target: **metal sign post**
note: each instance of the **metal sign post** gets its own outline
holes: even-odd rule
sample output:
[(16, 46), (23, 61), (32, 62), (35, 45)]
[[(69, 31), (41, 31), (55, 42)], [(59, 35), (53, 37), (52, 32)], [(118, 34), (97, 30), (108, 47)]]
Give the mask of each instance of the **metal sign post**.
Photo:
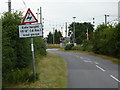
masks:
[(31, 38), (31, 46), (32, 56), (32, 60), (33, 70), (34, 78), (34, 82), (36, 79), (36, 71), (35, 66), (34, 53), (34, 47), (33, 42), (33, 38)]

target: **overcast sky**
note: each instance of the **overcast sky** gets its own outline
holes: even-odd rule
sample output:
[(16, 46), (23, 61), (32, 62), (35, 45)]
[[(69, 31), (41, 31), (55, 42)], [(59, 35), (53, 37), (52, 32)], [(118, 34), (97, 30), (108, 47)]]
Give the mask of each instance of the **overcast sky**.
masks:
[[(50, 30), (51, 32), (53, 27), (54, 27), (60, 30), (64, 32), (65, 28), (65, 22), (69, 22), (67, 23), (69, 24), (73, 22), (73, 18), (71, 17), (75, 16), (76, 17), (75, 21), (78, 22), (91, 22), (92, 24), (92, 18), (95, 18), (95, 24), (96, 26), (104, 22), (104, 15), (106, 14), (111, 15), (108, 17), (108, 21), (112, 23), (114, 23), (113, 21), (117, 19), (118, 13), (118, 1), (120, 0), (11, 0), (12, 4), (12, 11), (13, 11), (17, 10), (24, 11), (23, 15), (25, 15), (26, 12), (29, 7), (35, 15), (36, 16), (37, 9), (41, 6), (42, 7), (42, 11), (44, 20), (44, 28), (45, 36), (47, 35)], [(8, 6), (6, 2), (8, 2), (8, 0), (0, 0), (0, 13), (1, 13), (8, 11)], [(61, 29), (61, 27), (63, 27), (62, 30)], [(1, 15), (3, 14), (0, 14)]]

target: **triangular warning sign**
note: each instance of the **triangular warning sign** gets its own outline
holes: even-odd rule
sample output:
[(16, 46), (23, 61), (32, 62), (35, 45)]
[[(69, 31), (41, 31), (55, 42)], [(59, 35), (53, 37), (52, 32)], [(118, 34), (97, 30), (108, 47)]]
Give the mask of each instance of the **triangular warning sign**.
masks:
[(22, 22), (22, 24), (34, 23), (38, 22), (38, 21), (34, 15), (29, 8)]

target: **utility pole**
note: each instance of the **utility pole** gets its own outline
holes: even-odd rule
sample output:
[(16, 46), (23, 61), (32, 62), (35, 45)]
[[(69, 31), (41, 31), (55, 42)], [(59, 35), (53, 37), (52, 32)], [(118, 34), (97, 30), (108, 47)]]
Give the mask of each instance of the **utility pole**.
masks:
[(42, 26), (42, 38), (43, 36), (43, 28), (42, 17), (42, 7), (40, 7), (40, 23)]
[(118, 23), (120, 23), (120, 0), (118, 3)]
[(105, 25), (107, 25), (107, 17), (108, 17), (110, 16), (105, 14)]
[(95, 24), (95, 18), (93, 18), (93, 24)]
[(40, 7), (40, 22), (42, 25), (42, 7)]
[(54, 26), (53, 28), (53, 45), (55, 40), (54, 37)]
[(11, 0), (8, 0), (8, 12), (11, 13)]
[(67, 21), (66, 23), (66, 31), (65, 29), (66, 36), (67, 38)]
[(39, 13), (40, 15), (39, 10), (38, 8), (37, 10), (37, 14), (36, 12), (37, 16), (37, 19), (39, 19)]
[(87, 36), (87, 40), (89, 40), (88, 28), (87, 30), (87, 34), (86, 32)]
[(74, 37), (73, 43), (75, 43), (75, 18), (77, 17), (73, 17), (74, 21), (73, 26), (73, 39)]

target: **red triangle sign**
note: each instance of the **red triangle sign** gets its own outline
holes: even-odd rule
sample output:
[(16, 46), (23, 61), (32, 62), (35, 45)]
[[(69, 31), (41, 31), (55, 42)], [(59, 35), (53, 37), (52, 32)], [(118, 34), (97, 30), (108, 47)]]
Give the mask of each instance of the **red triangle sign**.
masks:
[(22, 22), (22, 24), (26, 24), (33, 23), (39, 22), (38, 21), (34, 15), (31, 11), (29, 8)]

